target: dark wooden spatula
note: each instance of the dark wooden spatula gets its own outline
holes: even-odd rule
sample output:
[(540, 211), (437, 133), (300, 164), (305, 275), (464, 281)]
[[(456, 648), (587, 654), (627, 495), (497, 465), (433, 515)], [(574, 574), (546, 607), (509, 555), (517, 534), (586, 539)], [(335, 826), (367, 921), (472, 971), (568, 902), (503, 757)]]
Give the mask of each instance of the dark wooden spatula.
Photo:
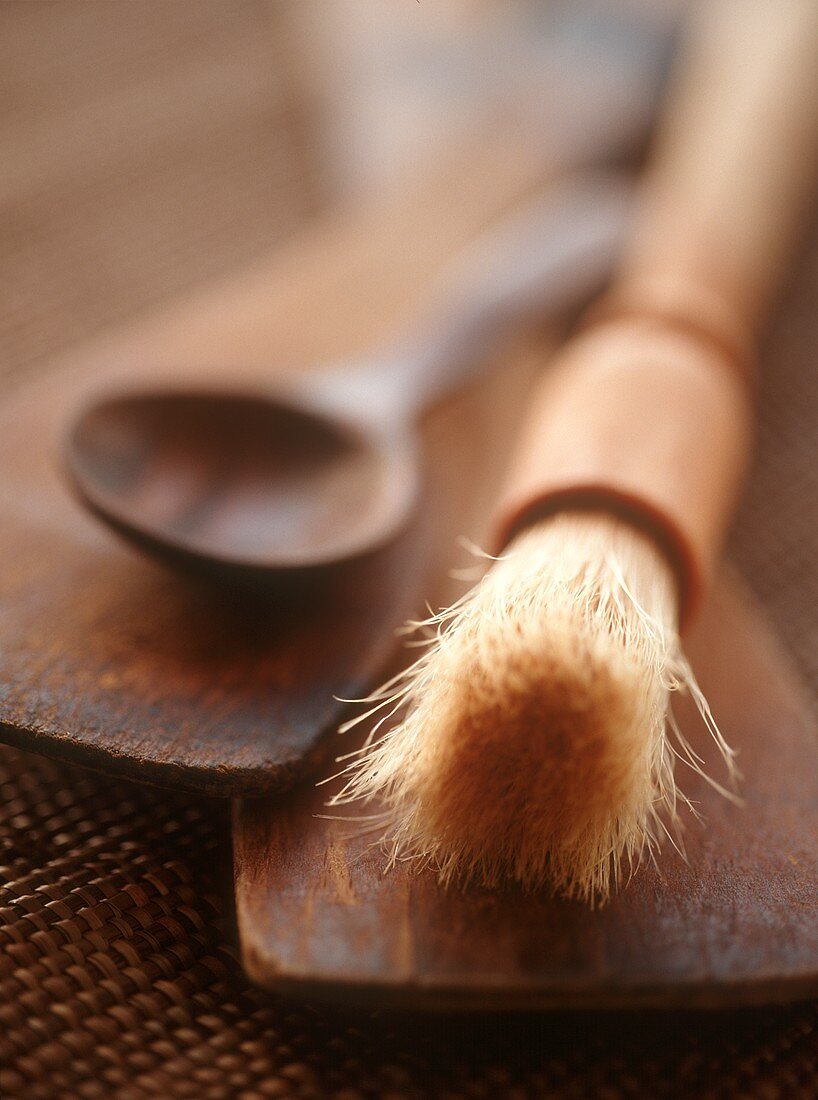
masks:
[[(701, 781), (687, 785), (706, 820), (703, 826), (687, 817), (686, 862), (667, 844), (657, 867), (646, 867), (602, 909), (513, 891), (440, 890), (431, 872), (414, 873), (400, 866), (385, 874), (383, 854), (371, 836), (356, 835), (352, 823), (325, 819), (328, 788), (306, 787), (275, 801), (246, 801), (238, 806), (234, 826), (236, 896), (243, 963), (254, 980), (292, 995), (363, 1001), (406, 1008), (508, 1009), (633, 1007), (643, 1005), (720, 1007), (808, 998), (818, 992), (818, 726), (776, 641), (745, 591), (723, 582), (703, 617), (689, 648), (697, 674), (743, 771), (743, 806), (730, 803)], [(679, 716), (698, 749), (708, 750), (695, 735), (701, 726), (692, 710)]]

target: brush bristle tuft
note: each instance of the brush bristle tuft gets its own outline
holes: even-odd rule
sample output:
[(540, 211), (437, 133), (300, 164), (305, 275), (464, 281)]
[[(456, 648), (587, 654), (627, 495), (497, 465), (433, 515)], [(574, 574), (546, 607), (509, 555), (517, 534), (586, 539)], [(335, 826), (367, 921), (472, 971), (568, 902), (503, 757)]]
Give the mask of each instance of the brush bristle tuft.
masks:
[(729, 764), (731, 754), (717, 730), (678, 643), (675, 583), (670, 567), (648, 538), (617, 519), (593, 514), (565, 514), (545, 520), (519, 535), (469, 594), (431, 621), (437, 631), (417, 663), (373, 699), (400, 720), (347, 768), (347, 783), (333, 804), (378, 799), (383, 805), (387, 840), (393, 859), (411, 858), (435, 868), (443, 881), (472, 879), (492, 887), (510, 878), (530, 889), (544, 887), (594, 903), (606, 899), (622, 872), (652, 854), (675, 820), (679, 798), (672, 764), (680, 749), (697, 769), (701, 767), (683, 740), (670, 747), (668, 710), (671, 691), (689, 688)]

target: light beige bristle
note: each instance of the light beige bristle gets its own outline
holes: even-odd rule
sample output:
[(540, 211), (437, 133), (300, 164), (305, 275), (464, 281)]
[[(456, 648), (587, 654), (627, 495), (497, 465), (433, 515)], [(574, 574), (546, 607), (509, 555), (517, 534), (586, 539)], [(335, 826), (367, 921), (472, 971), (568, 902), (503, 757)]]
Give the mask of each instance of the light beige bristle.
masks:
[(606, 898), (622, 872), (653, 852), (675, 819), (679, 794), (674, 777), (674, 757), (681, 752), (696, 769), (700, 765), (668, 717), (671, 692), (688, 688), (729, 764), (730, 757), (678, 643), (675, 583), (668, 564), (649, 539), (621, 521), (597, 514), (565, 514), (543, 521), (519, 535), (478, 584), (457, 604), (430, 621), (438, 630), (417, 663), (372, 699), (389, 714), (399, 714), (398, 723), (349, 765), (346, 785), (334, 804), (377, 798), (383, 806), (385, 835), (394, 859), (413, 858), (435, 867), (444, 881), (471, 878), (490, 886), (510, 877), (529, 889), (543, 886), (593, 902)]

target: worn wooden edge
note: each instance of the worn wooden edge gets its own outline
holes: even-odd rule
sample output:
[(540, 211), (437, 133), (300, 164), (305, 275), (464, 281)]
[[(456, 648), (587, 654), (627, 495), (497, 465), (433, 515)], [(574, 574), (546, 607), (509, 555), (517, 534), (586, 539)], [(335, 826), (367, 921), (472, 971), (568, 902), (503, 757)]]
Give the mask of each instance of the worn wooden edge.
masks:
[(271, 982), (268, 969), (248, 952), (242, 956), (244, 969), (252, 980), (286, 998), (390, 1011), (418, 1011), (440, 1013), (639, 1011), (647, 1009), (672, 1011), (699, 1010), (711, 1012), (792, 1004), (812, 1000), (818, 995), (818, 978), (789, 978), (773, 974), (753, 981), (724, 983), (717, 989), (705, 982), (680, 983), (674, 986), (645, 983), (575, 986), (546, 990), (536, 986), (511, 990), (499, 984), (495, 988), (481, 981), (472, 987), (432, 982), (402, 986), (379, 983), (351, 983), (341, 974), (334, 983), (328, 975), (317, 981), (309, 976), (284, 975)]
[(293, 753), (290, 758), (262, 770), (255, 766), (241, 767), (226, 763), (218, 767), (198, 767), (185, 760), (177, 762), (170, 760), (160, 761), (95, 746), (58, 731), (20, 724), (0, 723), (0, 743), (113, 777), (144, 783), (160, 789), (227, 800), (240, 795), (261, 796), (276, 792), (285, 792), (332, 758), (332, 747), (325, 737), (342, 719), (347, 708), (339, 706), (329, 699), (325, 720), (315, 734), (316, 742), (309, 751)]
[[(424, 493), (415, 513), (391, 543), (358, 560), (352, 568), (354, 577), (365, 583), (370, 567), (376, 568), (393, 557), (407, 564), (406, 583), (401, 591), (396, 591), (387, 612), (390, 628), (370, 631), (365, 655), (346, 682), (337, 684), (343, 699), (328, 692), (321, 697), (320, 715), (311, 719), (309, 731), (290, 754), (262, 767), (255, 764), (243, 767), (226, 759), (217, 765), (197, 765), (188, 755), (177, 760), (118, 751), (110, 740), (103, 746), (42, 722), (0, 722), (0, 743), (101, 773), (145, 783), (158, 788), (222, 799), (263, 796), (289, 791), (293, 786), (330, 764), (337, 748), (332, 736), (352, 706), (348, 699), (364, 695), (393, 656), (399, 644), (395, 631), (420, 605), (421, 582), (433, 547), (433, 525)], [(251, 583), (241, 587), (242, 598), (263, 598), (264, 588)], [(321, 600), (325, 587), (336, 583), (332, 576), (316, 590), (310, 589), (309, 600)], [(223, 583), (223, 578), (204, 579), (206, 585)], [(297, 587), (286, 599), (297, 598)], [(172, 572), (172, 566), (161, 566)]]

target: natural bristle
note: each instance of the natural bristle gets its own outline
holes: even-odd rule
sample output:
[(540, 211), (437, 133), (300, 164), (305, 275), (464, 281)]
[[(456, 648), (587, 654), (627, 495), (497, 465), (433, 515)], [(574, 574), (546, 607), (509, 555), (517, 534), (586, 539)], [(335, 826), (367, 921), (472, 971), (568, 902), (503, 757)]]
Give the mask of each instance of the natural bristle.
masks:
[[(674, 753), (667, 734), (669, 694), (687, 686), (701, 699), (677, 640), (675, 583), (668, 564), (646, 537), (616, 519), (590, 514), (570, 514), (547, 519), (519, 536), (470, 594), (436, 620), (439, 632), (413, 667), (380, 699), (400, 708), (399, 722), (352, 764), (339, 802), (377, 797), (385, 806), (387, 837), (395, 858), (413, 857), (436, 868), (444, 880), (472, 878), (491, 886), (510, 878), (531, 889), (547, 885), (561, 893), (593, 901), (606, 898), (623, 864), (632, 866), (653, 849), (675, 814), (678, 795), (673, 776)], [(701, 700), (705, 716), (723, 750), (727, 751)]]

